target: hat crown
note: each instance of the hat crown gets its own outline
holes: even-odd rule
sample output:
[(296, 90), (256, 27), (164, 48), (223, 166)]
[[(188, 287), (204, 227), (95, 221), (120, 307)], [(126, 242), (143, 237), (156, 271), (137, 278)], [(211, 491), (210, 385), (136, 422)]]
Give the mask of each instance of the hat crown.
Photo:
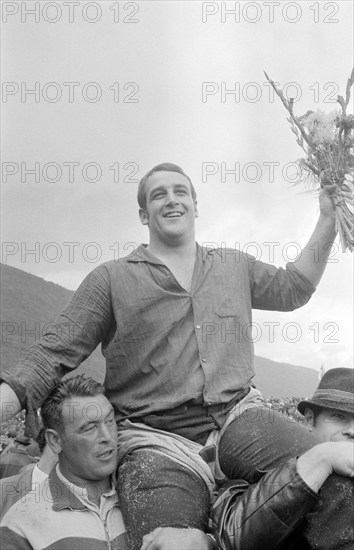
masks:
[(331, 369), (324, 374), (321, 380), (317, 389), (320, 390), (337, 390), (342, 391), (349, 392), (354, 394), (354, 370), (349, 368), (335, 368)]
[(306, 407), (314, 406), (338, 410), (351, 413), (354, 413), (354, 369), (346, 368), (334, 368), (326, 372), (323, 376), (312, 398), (303, 400), (298, 403), (298, 409), (301, 414), (304, 414)]

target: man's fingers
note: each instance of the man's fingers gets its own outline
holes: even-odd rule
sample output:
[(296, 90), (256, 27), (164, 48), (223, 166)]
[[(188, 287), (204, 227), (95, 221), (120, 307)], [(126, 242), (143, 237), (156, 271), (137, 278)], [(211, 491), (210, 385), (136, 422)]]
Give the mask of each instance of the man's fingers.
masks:
[(141, 550), (152, 550), (153, 538), (146, 539), (146, 537), (143, 538), (143, 543), (141, 547)]
[(154, 530), (143, 537), (143, 543), (141, 547), (141, 550), (154, 550), (155, 547), (153, 543), (155, 537), (162, 529), (163, 528), (159, 527)]
[(342, 191), (341, 194), (345, 199), (347, 201), (351, 203), (353, 203), (353, 193), (344, 191)]
[(335, 192), (338, 188), (339, 187), (335, 184), (323, 184), (322, 188), (329, 194), (331, 194)]
[(150, 534), (144, 536), (143, 539), (143, 543), (141, 547), (141, 550), (148, 550), (148, 549), (150, 546), (151, 542), (152, 542), (154, 537), (152, 533), (148, 533)]

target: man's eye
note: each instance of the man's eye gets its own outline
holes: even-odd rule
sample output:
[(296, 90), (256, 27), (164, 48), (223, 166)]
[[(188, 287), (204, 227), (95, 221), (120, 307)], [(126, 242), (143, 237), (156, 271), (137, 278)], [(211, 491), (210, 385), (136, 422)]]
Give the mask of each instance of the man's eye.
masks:
[(93, 425), (89, 425), (85, 427), (84, 432), (88, 432), (93, 430), (95, 426), (96, 425), (91, 424)]
[(336, 421), (342, 421), (344, 419), (344, 415), (340, 413), (334, 413), (330, 416)]

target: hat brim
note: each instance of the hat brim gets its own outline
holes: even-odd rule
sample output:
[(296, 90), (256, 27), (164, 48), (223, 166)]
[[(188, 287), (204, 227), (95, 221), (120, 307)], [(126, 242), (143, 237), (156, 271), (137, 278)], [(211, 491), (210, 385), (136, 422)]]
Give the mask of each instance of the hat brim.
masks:
[(332, 400), (320, 399), (313, 399), (311, 400), (303, 400), (299, 402), (297, 407), (299, 412), (304, 415), (306, 408), (310, 408), (314, 406), (322, 408), (331, 409), (354, 414), (354, 401), (348, 402), (344, 402), (336, 401), (334, 404)]

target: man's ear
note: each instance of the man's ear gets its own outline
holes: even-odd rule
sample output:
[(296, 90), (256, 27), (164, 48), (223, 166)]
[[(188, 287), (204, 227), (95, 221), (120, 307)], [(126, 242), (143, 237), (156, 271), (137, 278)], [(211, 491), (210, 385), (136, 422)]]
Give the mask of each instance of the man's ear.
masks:
[(196, 201), (195, 199), (194, 204), (195, 218), (198, 218), (199, 215), (197, 205), (197, 199)]
[(304, 415), (305, 419), (305, 427), (310, 431), (312, 431), (312, 427), (313, 429), (315, 422), (315, 418), (314, 413), (311, 408), (306, 408), (305, 411)]
[(53, 429), (47, 429), (45, 432), (45, 438), (48, 445), (55, 454), (59, 454), (62, 450), (61, 439), (61, 437), (58, 431)]
[(148, 225), (149, 219), (148, 214), (146, 210), (140, 208), (139, 210), (139, 214), (140, 220), (143, 225)]

